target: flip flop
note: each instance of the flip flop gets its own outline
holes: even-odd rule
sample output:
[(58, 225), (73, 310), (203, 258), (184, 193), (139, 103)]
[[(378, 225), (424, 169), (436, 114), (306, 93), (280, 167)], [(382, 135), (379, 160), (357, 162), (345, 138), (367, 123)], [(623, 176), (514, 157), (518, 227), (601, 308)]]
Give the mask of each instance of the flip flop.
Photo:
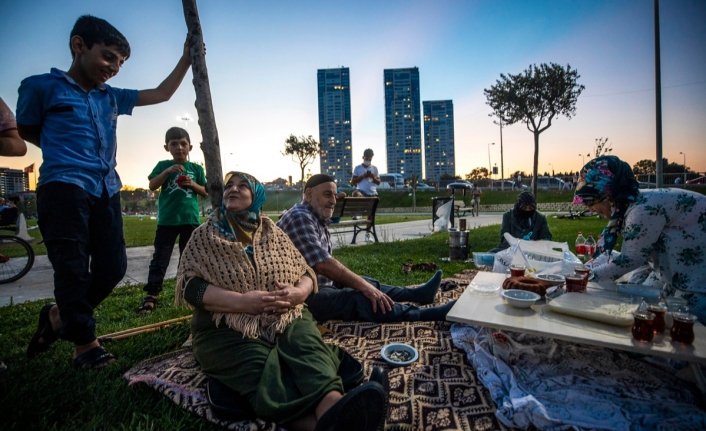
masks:
[(449, 280), (445, 280), (447, 281), (443, 281), (440, 285), (440, 289), (443, 293), (444, 292), (455, 289), (459, 287), (457, 283), (455, 281)]
[[(58, 338), (58, 334), (53, 331), (49, 314), (52, 307), (57, 304), (49, 303), (44, 306), (40, 311), (38, 327), (29, 343), (27, 350), (27, 356), (29, 360), (46, 351)], [(38, 341), (42, 338), (43, 342)]]
[(78, 356), (72, 360), (72, 367), (79, 369), (99, 369), (109, 365), (111, 360), (115, 359), (115, 356), (106, 351), (102, 346), (97, 346)]

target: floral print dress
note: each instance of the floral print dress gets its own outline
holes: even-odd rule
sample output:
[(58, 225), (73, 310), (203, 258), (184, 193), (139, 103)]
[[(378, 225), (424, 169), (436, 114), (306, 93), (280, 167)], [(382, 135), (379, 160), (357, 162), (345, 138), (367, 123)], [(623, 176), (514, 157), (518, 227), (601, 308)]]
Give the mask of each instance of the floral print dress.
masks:
[(623, 242), (620, 255), (611, 261), (593, 268), (595, 281), (615, 280), (627, 273), (647, 263), (652, 267), (655, 276), (665, 284), (664, 295), (683, 297), (688, 300), (690, 309), (698, 316), (700, 321), (706, 323), (706, 196), (688, 190), (666, 189), (643, 190), (625, 212), (625, 222), (622, 230)]

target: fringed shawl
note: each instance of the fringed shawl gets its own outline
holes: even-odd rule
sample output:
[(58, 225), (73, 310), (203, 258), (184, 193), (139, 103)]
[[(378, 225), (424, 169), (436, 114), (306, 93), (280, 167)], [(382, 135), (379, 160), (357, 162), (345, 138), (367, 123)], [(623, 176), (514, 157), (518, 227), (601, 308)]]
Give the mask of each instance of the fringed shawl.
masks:
[[(184, 290), (188, 282), (194, 277), (202, 278), (217, 287), (241, 293), (252, 291), (276, 291), (275, 281), (292, 285), (298, 282), (304, 274), (308, 274), (314, 282), (314, 292), (317, 292), (316, 275), (285, 233), (275, 226), (269, 218), (263, 217), (260, 224), (253, 237), (253, 261), (247, 256), (243, 243), (231, 240), (210, 223), (204, 223), (194, 231), (188, 244), (181, 256), (178, 270), (175, 302), (176, 306), (185, 304)], [(243, 313), (212, 313), (213, 322), (218, 326), (223, 318), (227, 326), (242, 333), (245, 337), (252, 338), (262, 337), (270, 342), (293, 321), (301, 316), (303, 304), (299, 304), (286, 313), (279, 315), (264, 314), (254, 315)]]

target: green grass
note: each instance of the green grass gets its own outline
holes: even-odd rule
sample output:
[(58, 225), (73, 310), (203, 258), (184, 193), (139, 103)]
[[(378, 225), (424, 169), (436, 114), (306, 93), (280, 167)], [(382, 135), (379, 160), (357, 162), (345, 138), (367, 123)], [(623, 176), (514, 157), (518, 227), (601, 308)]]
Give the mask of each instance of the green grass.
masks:
[[(90, 429), (113, 430), (217, 430), (215, 426), (192, 416), (155, 391), (141, 386), (130, 388), (122, 375), (139, 362), (161, 354), (178, 350), (189, 333), (188, 324), (180, 324), (155, 332), (107, 343), (106, 348), (118, 357), (117, 363), (103, 370), (84, 372), (71, 369), (69, 362), (73, 348), (68, 343), (59, 341), (47, 352), (29, 363), (25, 356), (26, 346), (36, 327), (36, 320), (43, 302), (29, 302), (0, 308), (0, 359), (8, 366), (8, 370), (0, 374), (0, 430), (83, 430)], [(343, 247), (334, 251), (335, 257), (355, 272), (375, 277), (388, 284), (405, 285), (425, 282), (432, 274), (424, 272), (402, 273), (402, 266), (409, 258), (416, 263), (431, 261), (437, 263), (447, 277), (473, 266), (463, 263), (443, 262), (438, 259), (449, 255), (448, 234), (436, 234), (431, 236), (413, 240), (371, 244), (357, 247)], [(168, 280), (155, 313), (147, 316), (136, 315), (134, 310), (143, 294), (141, 284), (118, 288), (96, 309), (97, 333), (101, 335), (191, 314), (188, 309), (176, 309), (170, 304), (174, 294), (174, 280)], [(572, 244), (578, 231), (598, 233), (607, 222), (596, 218), (576, 220), (548, 218), (555, 240)], [(470, 231), (471, 251), (486, 251), (499, 243), (498, 226), (488, 226)], [(149, 221), (133, 222), (147, 234), (154, 232), (146, 227)]]

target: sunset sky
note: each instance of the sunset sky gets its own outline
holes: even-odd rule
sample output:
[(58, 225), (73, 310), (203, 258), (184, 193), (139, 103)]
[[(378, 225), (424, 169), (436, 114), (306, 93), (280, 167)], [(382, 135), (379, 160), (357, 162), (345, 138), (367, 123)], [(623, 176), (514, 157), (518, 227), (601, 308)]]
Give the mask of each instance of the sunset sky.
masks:
[[(204, 0), (198, 3), (207, 51), (207, 63), (224, 169), (246, 171), (265, 181), (299, 175), (298, 165), (280, 153), (289, 134), (318, 136), (317, 68), (350, 67), (353, 158), (358, 163), (366, 147), (375, 150), (374, 164), (385, 171), (383, 68), (419, 67), (422, 100), (454, 100), (457, 174), (463, 175), (478, 167), (488, 167), (488, 156), (500, 168), (500, 130), (490, 117), (483, 90), (494, 84), (501, 73), (520, 73), (530, 65), (552, 62), (577, 69), (585, 90), (578, 100), (576, 118), (559, 117), (540, 137), (539, 171), (577, 171), (599, 137), (609, 137), (614, 154), (631, 163), (656, 157), (653, 0), (611, 1), (358, 1), (354, 2), (274, 1), (257, 2)], [(20, 82), (24, 77), (48, 72), (52, 66), (67, 71), (70, 65), (69, 33), (78, 15), (91, 14), (108, 20), (124, 34), (131, 44), (132, 56), (109, 85), (140, 89), (156, 87), (177, 63), (187, 31), (180, 0), (103, 2), (23, 0), (3, 3), (0, 24), (0, 96), (14, 109)], [(706, 3), (702, 0), (661, 0), (660, 5), (662, 69), (663, 155), (671, 161), (685, 164), (694, 171), (706, 171)], [(125, 185), (147, 188), (147, 176), (159, 160), (171, 158), (163, 148), (164, 132), (171, 126), (186, 124), (194, 145), (191, 161), (203, 161), (194, 105), (195, 96), (190, 72), (173, 98), (164, 104), (140, 108), (118, 120), (118, 171)], [(523, 123), (503, 129), (504, 172), (532, 171), (533, 137)], [(22, 168), (41, 161), (41, 150), (31, 145), (26, 157), (0, 160), (0, 167)], [(312, 173), (320, 172), (318, 158), (311, 168)], [(186, 114), (194, 121), (177, 121)]]

